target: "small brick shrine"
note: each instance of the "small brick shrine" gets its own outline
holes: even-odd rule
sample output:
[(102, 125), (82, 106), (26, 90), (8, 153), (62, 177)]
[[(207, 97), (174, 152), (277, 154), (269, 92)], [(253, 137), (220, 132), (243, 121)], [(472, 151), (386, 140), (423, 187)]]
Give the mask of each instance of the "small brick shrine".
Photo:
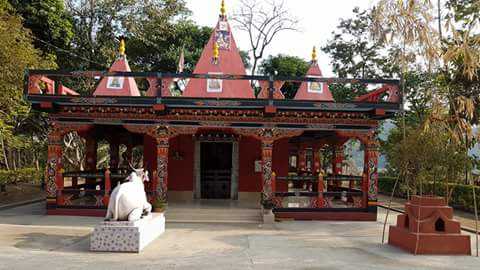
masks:
[(390, 226), (389, 233), (389, 244), (403, 249), (415, 254), (433, 254), (456, 255), (471, 255), (471, 247), (470, 236), (461, 234), (460, 222), (453, 219), (453, 209), (447, 205), (442, 197), (427, 197), (413, 196), (410, 201), (405, 204), (405, 213), (397, 216), (397, 226)]

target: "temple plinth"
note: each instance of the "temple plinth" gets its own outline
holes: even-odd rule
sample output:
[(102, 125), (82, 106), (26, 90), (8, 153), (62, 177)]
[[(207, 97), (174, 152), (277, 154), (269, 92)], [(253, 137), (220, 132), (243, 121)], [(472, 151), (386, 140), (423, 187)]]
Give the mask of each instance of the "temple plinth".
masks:
[(460, 222), (453, 219), (453, 209), (447, 205), (442, 197), (427, 197), (413, 196), (410, 201), (405, 204), (405, 214), (397, 215), (397, 225), (389, 228), (389, 244), (403, 249), (415, 254), (433, 254), (456, 255), (471, 255), (471, 247), (470, 236), (461, 234)]

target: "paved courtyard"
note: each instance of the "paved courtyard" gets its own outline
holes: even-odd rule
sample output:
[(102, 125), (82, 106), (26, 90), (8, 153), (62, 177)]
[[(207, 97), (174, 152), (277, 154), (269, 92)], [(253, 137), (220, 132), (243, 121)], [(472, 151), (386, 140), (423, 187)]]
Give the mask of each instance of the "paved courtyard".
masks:
[[(44, 216), (41, 203), (0, 211), (0, 269), (83, 269), (225, 269), (402, 269), (480, 269), (480, 259), (475, 257), (455, 256), (413, 256), (396, 248), (381, 244), (382, 222), (281, 222), (270, 228), (265, 228), (252, 224), (235, 225), (223, 224), (183, 224), (175, 223), (167, 224), (167, 232), (149, 246), (140, 254), (124, 254), (92, 253), (88, 251), (89, 243), (89, 234), (101, 218)], [(379, 221), (385, 210), (380, 210)]]

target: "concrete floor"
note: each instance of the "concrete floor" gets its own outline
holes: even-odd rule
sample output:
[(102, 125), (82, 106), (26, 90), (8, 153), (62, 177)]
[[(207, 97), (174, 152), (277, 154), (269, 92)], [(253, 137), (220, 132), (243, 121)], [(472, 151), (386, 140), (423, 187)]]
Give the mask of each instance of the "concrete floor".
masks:
[[(0, 211), (0, 269), (83, 269), (223, 269), (354, 269), (480, 269), (480, 259), (475, 257), (425, 256), (414, 256), (393, 247), (381, 244), (382, 222), (282, 222), (269, 229), (252, 224), (238, 225), (214, 224), (167, 224), (167, 232), (149, 246), (140, 254), (124, 254), (92, 253), (88, 251), (89, 243), (89, 234), (100, 218), (44, 216), (41, 203)], [(379, 220), (383, 217), (384, 212), (380, 209)]]

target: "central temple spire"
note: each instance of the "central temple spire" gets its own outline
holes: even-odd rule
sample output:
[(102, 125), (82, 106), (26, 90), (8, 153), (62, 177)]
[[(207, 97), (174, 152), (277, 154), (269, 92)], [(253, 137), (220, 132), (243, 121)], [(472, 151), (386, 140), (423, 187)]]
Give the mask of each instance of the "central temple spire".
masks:
[[(201, 56), (194, 70), (193, 74), (230, 75), (246, 75), (245, 67), (234, 39), (231, 28), (228, 22), (226, 14), (225, 1), (221, 1), (220, 16), (211, 36), (203, 51)], [(232, 80), (210, 79), (191, 79), (185, 89), (182, 96), (186, 97), (207, 98), (255, 98), (254, 92), (248, 80)]]

